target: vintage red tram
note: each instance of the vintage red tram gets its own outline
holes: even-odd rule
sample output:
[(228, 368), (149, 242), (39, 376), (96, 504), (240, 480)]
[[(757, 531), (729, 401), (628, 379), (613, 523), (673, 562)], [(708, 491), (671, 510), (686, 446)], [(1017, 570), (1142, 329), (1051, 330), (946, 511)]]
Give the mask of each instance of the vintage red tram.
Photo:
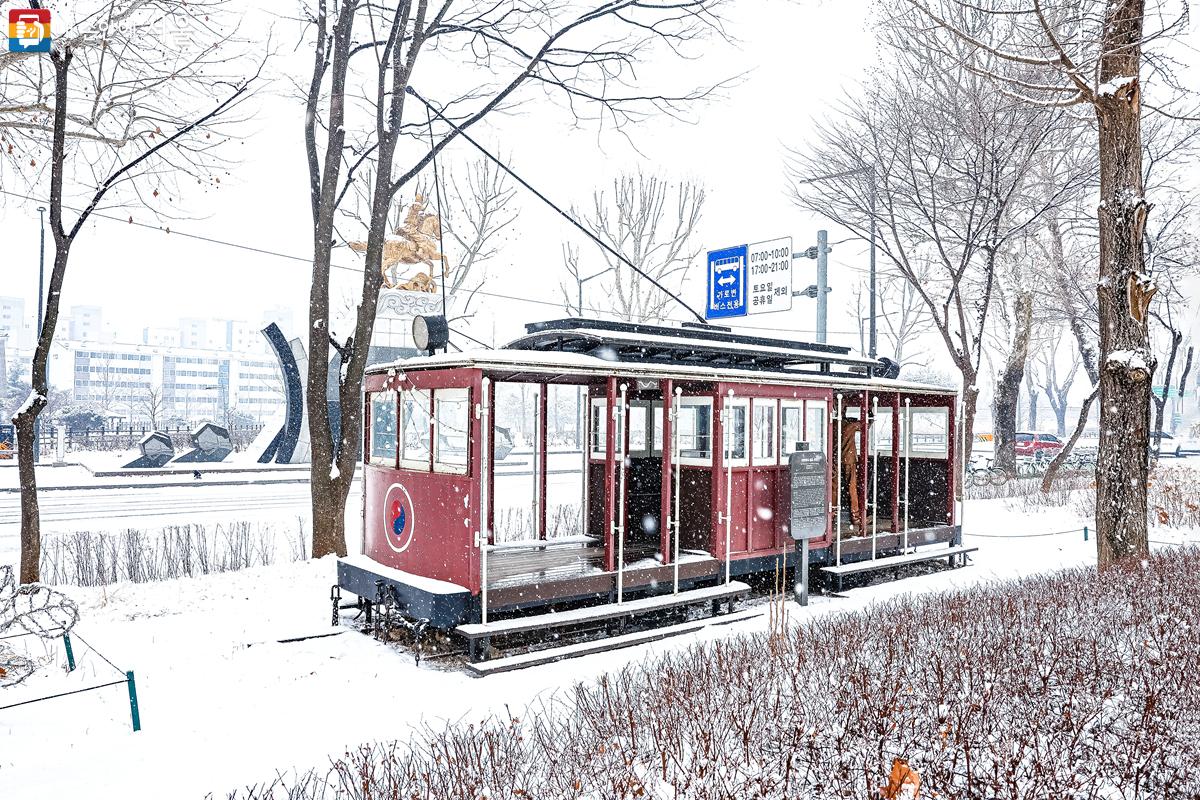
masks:
[(403, 615), (442, 629), (484, 621), (504, 612), (599, 599), (621, 604), (636, 595), (679, 592), (795, 562), (799, 548), (792, 539), (789, 457), (797, 448), (824, 454), (823, 526), (806, 545), (811, 562), (837, 575), (865, 561), (962, 553), (954, 492), (960, 471), (954, 390), (895, 380), (895, 364), (854, 356), (848, 348), (742, 335), (710, 326), (670, 327), (569, 319), (527, 325), (527, 334), (503, 348), (417, 357), (369, 369), (365, 381), (363, 554), (338, 561), (339, 587), (371, 602), (384, 590)]

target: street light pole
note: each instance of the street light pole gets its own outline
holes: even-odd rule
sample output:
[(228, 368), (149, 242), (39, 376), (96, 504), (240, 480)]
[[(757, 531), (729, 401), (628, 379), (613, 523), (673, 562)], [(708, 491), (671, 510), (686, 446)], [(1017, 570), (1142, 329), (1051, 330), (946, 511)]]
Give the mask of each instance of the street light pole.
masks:
[[(39, 206), (40, 230), (39, 261), (39, 276), (37, 306), (37, 327), (36, 332), (39, 342), (42, 334), (43, 320), (44, 286), (44, 254), (45, 246), (44, 214), (47, 209), (43, 206)], [(34, 420), (34, 443), (33, 454), (35, 463), (40, 463), (41, 419), (40, 415)], [(49, 369), (51, 360), (48, 354), (46, 367), (47, 377), (47, 396), (50, 392)]]

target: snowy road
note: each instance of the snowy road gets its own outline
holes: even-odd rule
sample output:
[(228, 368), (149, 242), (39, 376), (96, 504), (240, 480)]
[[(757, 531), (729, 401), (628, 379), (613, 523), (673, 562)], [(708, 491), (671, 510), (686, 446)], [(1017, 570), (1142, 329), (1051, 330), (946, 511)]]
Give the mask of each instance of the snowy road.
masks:
[[(173, 524), (196, 523), (214, 524), (240, 520), (263, 521), (279, 520), (293, 523), (300, 516), (306, 526), (311, 518), (308, 483), (278, 483), (238, 485), (189, 484), (178, 487), (102, 489), (72, 489), (40, 493), (39, 499), (44, 532), (63, 533), (80, 530), (120, 529), (127, 527), (155, 528)], [(0, 493), (0, 564), (16, 553), (19, 527), (19, 493)], [(358, 517), (360, 482), (353, 483), (347, 505), (348, 516)]]

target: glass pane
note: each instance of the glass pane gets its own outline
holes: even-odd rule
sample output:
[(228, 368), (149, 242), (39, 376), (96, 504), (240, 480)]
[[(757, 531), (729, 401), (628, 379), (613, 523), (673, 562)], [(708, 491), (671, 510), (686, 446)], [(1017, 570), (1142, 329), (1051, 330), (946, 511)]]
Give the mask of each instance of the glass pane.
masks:
[(436, 405), (435, 446), (435, 470), (460, 473), (466, 473), (468, 458), (469, 415), (467, 390), (463, 389), (437, 390), (434, 397)]
[(746, 430), (747, 410), (744, 405), (730, 405), (726, 407), (728, 413), (726, 418), (725, 437), (725, 458), (732, 460), (741, 460), (746, 458)]
[(871, 432), (873, 445), (873, 452), (878, 452), (882, 454), (890, 454), (892, 450), (893, 424), (892, 409), (880, 407), (876, 413)]
[(759, 463), (774, 461), (775, 451), (775, 401), (764, 401), (754, 400), (753, 405), (754, 420), (753, 431), (754, 442), (753, 453), (754, 460)]
[(781, 432), (782, 436), (781, 449), (782, 454), (789, 454), (798, 450), (798, 445), (804, 441), (802, 419), (802, 408), (798, 406), (784, 406), (781, 411)]
[(397, 452), (397, 411), (396, 396), (394, 392), (379, 392), (371, 394), (371, 417), (370, 454), (372, 463), (394, 466)]
[(513, 444), (505, 459), (500, 461), (498, 452), (494, 476), (493, 510), (495, 522), (493, 536), (497, 543), (538, 539), (539, 453), (537, 443), (537, 416), (540, 405), (539, 387), (536, 383), (498, 382), (494, 385), (496, 442), (509, 441)]
[(634, 454), (645, 454), (647, 450), (647, 417), (649, 409), (647, 405), (639, 404), (631, 404), (629, 410), (629, 453)]
[(805, 409), (806, 419), (805, 430), (806, 440), (808, 441), (810, 450), (827, 452), (826, 441), (826, 412), (825, 401), (806, 401)]
[(411, 390), (402, 393), (402, 418), (404, 429), (401, 454), (402, 465), (414, 469), (428, 470), (430, 455), (430, 392), (426, 390)]
[(711, 439), (712, 435), (712, 401), (708, 399), (695, 399), (683, 398), (681, 402), (678, 425), (679, 437), (679, 453), (681, 458), (705, 460), (711, 459), (712, 453)]
[(929, 457), (946, 458), (948, 450), (948, 410), (944, 408), (922, 408), (912, 410), (911, 454), (916, 457)]
[(591, 404), (591, 416), (589, 428), (590, 432), (590, 451), (592, 456), (596, 458), (603, 458), (606, 452), (607, 436), (607, 402), (602, 399), (592, 399)]
[(663, 405), (659, 402), (655, 402), (652, 407), (653, 419), (653, 435), (652, 450), (654, 455), (661, 455), (663, 446)]

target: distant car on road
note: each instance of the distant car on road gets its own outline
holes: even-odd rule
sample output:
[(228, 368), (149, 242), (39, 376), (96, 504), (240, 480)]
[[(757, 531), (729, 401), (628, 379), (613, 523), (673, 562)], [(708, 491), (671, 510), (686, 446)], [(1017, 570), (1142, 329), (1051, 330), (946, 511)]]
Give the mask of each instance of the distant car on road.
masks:
[(1200, 435), (1186, 435), (1186, 434), (1176, 440), (1177, 455), (1196, 455), (1200, 454)]
[(1054, 457), (1065, 445), (1060, 438), (1053, 434), (1044, 433), (1016, 432), (1014, 447), (1017, 456), (1040, 458)]
[[(1191, 447), (1197, 446), (1194, 441), (1189, 443), (1190, 447), (1184, 447), (1184, 439), (1175, 439), (1170, 433), (1150, 431), (1150, 447), (1151, 451), (1157, 450), (1160, 456), (1172, 456), (1179, 458), (1191, 451)], [(1195, 451), (1200, 453), (1200, 447)]]

